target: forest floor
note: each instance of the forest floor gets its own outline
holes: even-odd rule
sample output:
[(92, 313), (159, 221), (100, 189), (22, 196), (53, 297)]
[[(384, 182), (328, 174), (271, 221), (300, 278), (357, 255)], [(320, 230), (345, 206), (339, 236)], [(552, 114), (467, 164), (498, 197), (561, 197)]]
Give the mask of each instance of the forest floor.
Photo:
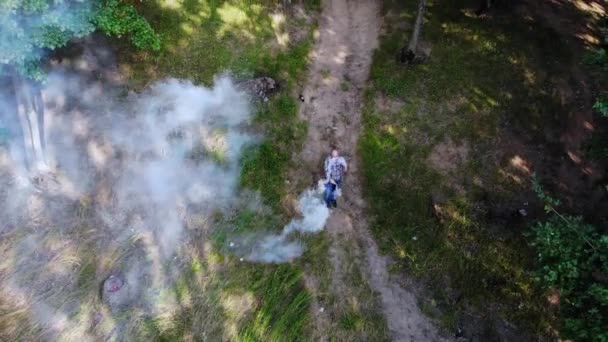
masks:
[(591, 137), (606, 130), (591, 110), (599, 85), (593, 69), (583, 63), (585, 57), (598, 42), (597, 22), (606, 11), (599, 2), (547, 2), (523, 1), (503, 3), (477, 16), (479, 2), (463, 0), (446, 3), (431, 3), (427, 8), (420, 47), (430, 57), (421, 65), (398, 64), (397, 55), (409, 37), (416, 12), (416, 2), (384, 1), (382, 31), (364, 98), (363, 134), (360, 140), (365, 196), (370, 206), (368, 221), (381, 250), (396, 259), (395, 272), (408, 274), (421, 283), (427, 294), (420, 297), (423, 311), (441, 321), (443, 327), (474, 340), (532, 340), (559, 332), (557, 309), (550, 294), (539, 291), (534, 280), (535, 255), (526, 236), (530, 226), (543, 218), (542, 205), (532, 190), (531, 179), (534, 174), (546, 190), (563, 201), (562, 211), (584, 216), (586, 220), (605, 227), (608, 209), (605, 164), (591, 157), (588, 143)]

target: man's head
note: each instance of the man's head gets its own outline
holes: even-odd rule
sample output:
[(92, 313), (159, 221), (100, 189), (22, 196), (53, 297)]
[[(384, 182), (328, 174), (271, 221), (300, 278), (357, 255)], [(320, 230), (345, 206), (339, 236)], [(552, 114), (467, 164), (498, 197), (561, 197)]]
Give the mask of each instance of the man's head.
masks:
[(331, 153), (331, 156), (334, 157), (334, 158), (339, 156), (339, 153), (337, 149), (333, 149)]

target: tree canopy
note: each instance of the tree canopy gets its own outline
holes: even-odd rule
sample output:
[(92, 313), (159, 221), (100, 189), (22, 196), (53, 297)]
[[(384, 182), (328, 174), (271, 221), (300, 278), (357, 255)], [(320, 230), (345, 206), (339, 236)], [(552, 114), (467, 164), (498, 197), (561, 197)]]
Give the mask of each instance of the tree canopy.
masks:
[(22, 74), (31, 78), (39, 80), (43, 78), (44, 74), (40, 67), (40, 62), (44, 57), (46, 52), (63, 46), (72, 39), (83, 37), (98, 29), (109, 35), (118, 37), (127, 36), (137, 48), (158, 50), (160, 46), (160, 39), (144, 18), (140, 16), (132, 5), (118, 0), (5, 0), (0, 3), (0, 64), (13, 66)]

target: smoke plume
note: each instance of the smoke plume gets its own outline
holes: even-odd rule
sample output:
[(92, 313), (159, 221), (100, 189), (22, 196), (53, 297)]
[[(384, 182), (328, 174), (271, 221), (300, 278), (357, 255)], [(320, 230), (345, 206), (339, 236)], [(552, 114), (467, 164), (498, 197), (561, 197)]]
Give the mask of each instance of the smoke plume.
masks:
[[(88, 317), (84, 303), (69, 294), (77, 290), (76, 272), (85, 259), (94, 257), (109, 265), (107, 270), (123, 276), (133, 295), (131, 304), (152, 315), (165, 309), (166, 299), (161, 298), (161, 290), (171, 286), (176, 277), (165, 269), (180, 253), (186, 230), (204, 229), (192, 217), (209, 217), (212, 212), (229, 206), (237, 196), (241, 154), (244, 146), (254, 143), (257, 138), (243, 129), (251, 118), (249, 102), (228, 77), (219, 77), (211, 88), (197, 86), (188, 81), (171, 79), (153, 84), (141, 93), (126, 93), (116, 86), (92, 81), (74, 73), (61, 71), (50, 74), (42, 90), (45, 112), (44, 128), (47, 169), (32, 175), (24, 165), (23, 148), (17, 119), (11, 110), (10, 94), (1, 94), (0, 124), (7, 136), (0, 149), (0, 233), (5, 238), (0, 247), (4, 260), (0, 261), (0, 296), (14, 299), (12, 305), (29, 309), (31, 317), (52, 340), (77, 331), (69, 331), (89, 324), (69, 321), (77, 311), (83, 313), (78, 317)], [(110, 334), (121, 334), (112, 328)]]
[[(119, 81), (112, 82), (110, 63), (95, 65), (93, 56), (107, 56), (105, 52), (85, 50), (86, 58), (57, 66), (41, 89), (44, 112), (42, 146), (44, 150), (46, 169), (33, 172), (27, 165), (22, 128), (15, 110), (14, 94), (0, 83), (0, 256), (0, 306), (25, 315), (44, 340), (59, 340), (80, 337), (111, 339), (120, 336), (129, 336), (125, 321), (137, 322), (177, 310), (176, 299), (171, 290), (185, 265), (180, 263), (193, 236), (204, 236), (209, 232), (212, 213), (235, 206), (235, 202), (246, 200), (238, 190), (241, 154), (245, 146), (255, 144), (258, 138), (246, 130), (252, 115), (248, 97), (238, 90), (229, 77), (218, 77), (210, 88), (195, 85), (188, 81), (171, 79), (152, 84), (140, 93), (125, 90)], [(278, 263), (293, 260), (304, 253), (304, 245), (297, 240), (298, 234), (318, 232), (323, 229), (329, 213), (321, 198), (322, 188), (305, 191), (298, 200), (301, 216), (294, 219), (277, 235), (253, 236), (246, 251), (240, 248), (238, 255), (252, 262)], [(99, 304), (99, 286), (110, 274), (120, 278), (127, 295), (118, 297), (116, 306)], [(126, 316), (123, 306), (142, 315), (137, 317)], [(8, 331), (6, 336), (29, 336), (20, 331)], [(93, 337), (88, 328), (101, 321)], [(15, 329), (25, 328), (26, 324), (16, 324)], [(101, 80), (95, 75), (109, 73)]]
[(298, 207), (301, 217), (294, 218), (285, 226), (280, 234), (264, 236), (255, 240), (248, 249), (249, 251), (244, 258), (249, 261), (255, 262), (276, 263), (288, 262), (302, 255), (304, 251), (304, 247), (299, 241), (291, 239), (294, 232), (307, 233), (317, 233), (323, 229), (329, 216), (329, 211), (321, 197), (324, 187), (322, 182), (319, 182), (319, 186), (315, 189), (306, 190), (300, 197), (298, 203)]

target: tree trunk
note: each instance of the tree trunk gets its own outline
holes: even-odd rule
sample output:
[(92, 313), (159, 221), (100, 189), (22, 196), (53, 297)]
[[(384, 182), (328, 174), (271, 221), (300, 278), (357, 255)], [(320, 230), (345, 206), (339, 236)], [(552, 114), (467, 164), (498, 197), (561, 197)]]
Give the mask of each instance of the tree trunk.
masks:
[(32, 81), (25, 79), (14, 70), (12, 77), (16, 100), (16, 108), (24, 140), (24, 145), (27, 168), (31, 171), (45, 167), (46, 163), (44, 153), (44, 110), (42, 102), (41, 92), (39, 86)]
[(481, 2), (478, 10), (475, 12), (477, 16), (479, 16), (481, 15), (492, 7), (493, 0), (481, 0)]
[(418, 58), (417, 52), (419, 39), (421, 34), (424, 15), (426, 4), (426, 0), (419, 0), (417, 14), (415, 23), (411, 38), (407, 47), (401, 50), (400, 59), (402, 63), (414, 63)]
[(410, 39), (408, 47), (408, 51), (412, 53), (416, 54), (419, 38), (421, 33), (424, 14), (426, 4), (426, 0), (420, 0), (418, 6), (418, 10), (414, 28), (411, 39)]

